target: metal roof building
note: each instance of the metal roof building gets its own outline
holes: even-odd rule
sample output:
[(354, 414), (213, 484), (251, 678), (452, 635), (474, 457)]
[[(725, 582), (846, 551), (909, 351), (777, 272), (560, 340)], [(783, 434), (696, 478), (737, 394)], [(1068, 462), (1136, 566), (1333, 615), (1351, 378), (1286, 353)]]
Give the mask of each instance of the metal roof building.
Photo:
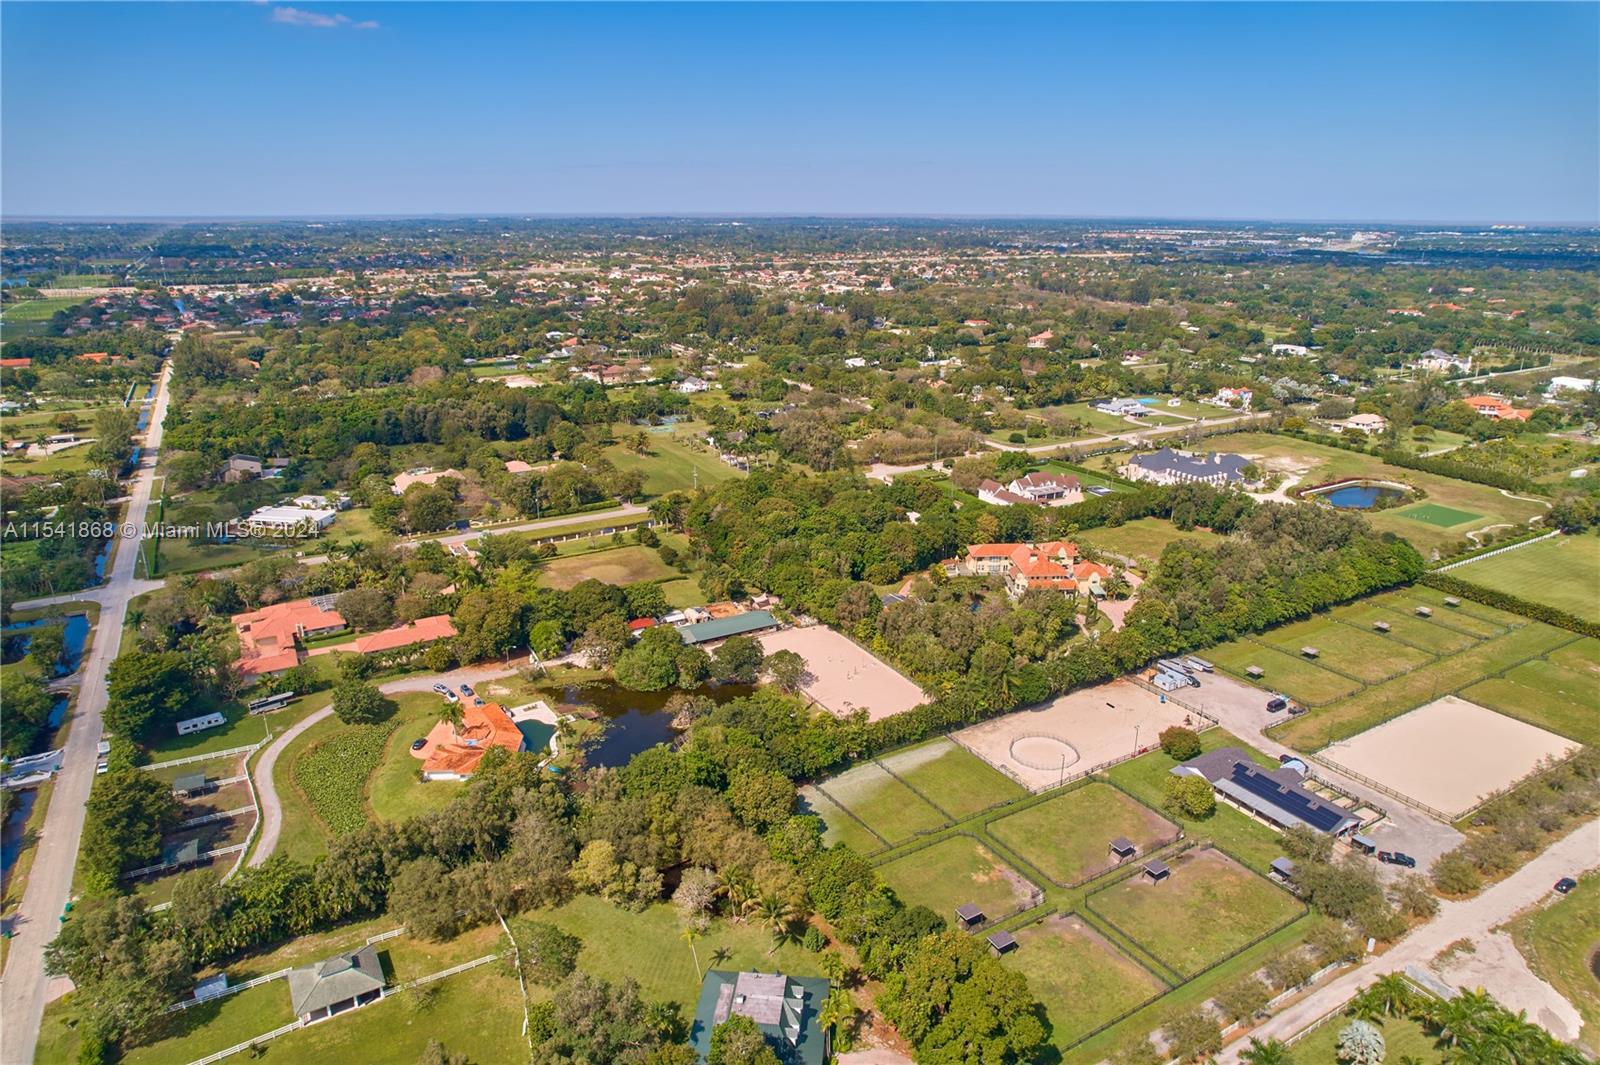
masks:
[(685, 644), (695, 645), (780, 627), (779, 622), (768, 610), (756, 610), (682, 626), (677, 631)]
[(781, 1060), (799, 1065), (823, 1065), (830, 1057), (831, 1032), (819, 1025), (819, 1012), (831, 989), (827, 979), (790, 977), (777, 973), (710, 971), (705, 975), (689, 1038), (703, 1063), (709, 1056), (713, 1029), (733, 1016), (744, 1016), (755, 1023)]

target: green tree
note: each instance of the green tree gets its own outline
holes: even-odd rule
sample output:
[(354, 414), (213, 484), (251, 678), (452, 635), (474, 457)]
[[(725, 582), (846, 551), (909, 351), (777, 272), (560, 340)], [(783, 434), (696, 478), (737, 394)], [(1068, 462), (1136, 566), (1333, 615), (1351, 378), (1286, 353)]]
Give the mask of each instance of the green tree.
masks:
[(1170, 757), (1178, 761), (1187, 761), (1199, 755), (1202, 749), (1199, 735), (1194, 730), (1178, 726), (1172, 726), (1160, 731), (1159, 739), (1162, 750)]
[(108, 703), (105, 712), (105, 725), (109, 731), (137, 741), (145, 739), (155, 727), (174, 719), (192, 700), (192, 685), (183, 654), (176, 651), (150, 653), (134, 650), (119, 656), (111, 665), (108, 677)]
[(903, 968), (886, 976), (879, 1004), (882, 1013), (916, 1049), (919, 1062), (954, 1063), (1022, 1063), (1036, 1060), (1047, 1042), (1042, 1009), (1029, 993), (1025, 976), (994, 959), (980, 941), (959, 932), (948, 931), (923, 938), (910, 948)]
[(396, 708), (396, 704), (384, 695), (376, 686), (362, 681), (351, 680), (342, 682), (334, 688), (332, 696), (332, 707), (339, 720), (347, 724), (371, 724), (387, 719)]
[(127, 871), (160, 863), (162, 856), (161, 837), (174, 829), (181, 818), (180, 806), (169, 785), (152, 774), (130, 767), (114, 768), (96, 778), (85, 811), (80, 859), (86, 871), (108, 887)]
[(752, 637), (734, 636), (722, 642), (712, 654), (713, 673), (720, 681), (751, 684), (757, 679), (763, 659), (761, 644)]
[(1287, 1044), (1275, 1038), (1269, 1039), (1264, 1042), (1252, 1036), (1249, 1046), (1240, 1052), (1240, 1059), (1250, 1065), (1294, 1065), (1294, 1059)]
[(804, 681), (807, 669), (807, 664), (804, 658), (796, 652), (788, 649), (781, 649), (765, 656), (761, 670), (771, 676), (776, 684), (783, 690), (791, 693), (798, 690)]
[(754, 1021), (741, 1015), (733, 1015), (713, 1029), (706, 1065), (781, 1065), (780, 1059)]
[(1164, 786), (1167, 806), (1182, 816), (1192, 820), (1202, 820), (1214, 814), (1216, 803), (1213, 787), (1203, 776), (1185, 775), (1165, 777)]
[(160, 934), (152, 928), (142, 898), (130, 896), (82, 905), (45, 950), (45, 971), (71, 978), (75, 986), (73, 1001), (87, 1039), (112, 1044), (131, 1040), (151, 1030), (164, 1014), (164, 1008), (193, 984), (190, 965), (177, 938)]

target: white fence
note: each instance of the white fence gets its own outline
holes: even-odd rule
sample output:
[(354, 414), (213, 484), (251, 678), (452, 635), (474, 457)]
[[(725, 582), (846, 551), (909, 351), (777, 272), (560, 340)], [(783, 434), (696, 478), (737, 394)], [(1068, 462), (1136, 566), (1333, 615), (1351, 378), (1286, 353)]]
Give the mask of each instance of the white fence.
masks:
[(179, 758), (143, 766), (144, 770), (151, 771), (199, 762), (224, 758), (252, 752), (266, 742), (266, 738), (253, 744)]
[(1443, 573), (1453, 569), (1487, 559), (1559, 536), (1560, 531), (1552, 531), (1547, 534), (1522, 541), (1459, 561), (1442, 566), (1432, 572)]

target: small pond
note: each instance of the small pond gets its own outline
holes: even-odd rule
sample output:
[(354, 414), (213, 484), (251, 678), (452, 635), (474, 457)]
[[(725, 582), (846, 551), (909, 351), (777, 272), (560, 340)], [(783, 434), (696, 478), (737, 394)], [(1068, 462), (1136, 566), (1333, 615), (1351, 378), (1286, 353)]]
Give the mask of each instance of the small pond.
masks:
[(37, 789), (31, 787), (14, 792), (10, 805), (10, 809), (0, 833), (0, 876), (8, 876), (25, 842), (25, 827), (37, 797)]
[(15, 623), (0, 630), (4, 638), (4, 661), (9, 663), (26, 655), (31, 641), (29, 630), (60, 623), (64, 629), (64, 649), (62, 663), (57, 667), (56, 676), (64, 676), (76, 671), (80, 665), (90, 628), (87, 614), (80, 613), (72, 615), (44, 617)]
[[(587, 763), (592, 766), (622, 766), (636, 754), (658, 744), (675, 742), (679, 734), (672, 726), (672, 714), (666, 711), (666, 704), (678, 689), (650, 692), (633, 691), (609, 681), (598, 681), (585, 684), (550, 688), (547, 693), (558, 712), (576, 707), (596, 710), (605, 720), (605, 731), (600, 740), (587, 747)], [(686, 694), (708, 697), (719, 704), (749, 695), (755, 688), (747, 685), (724, 684), (704, 686), (690, 690)]]
[(1379, 484), (1358, 483), (1340, 486), (1327, 491), (1315, 493), (1316, 497), (1339, 509), (1350, 509), (1367, 510), (1378, 506), (1380, 502), (1400, 499), (1406, 494), (1403, 490), (1389, 485)]

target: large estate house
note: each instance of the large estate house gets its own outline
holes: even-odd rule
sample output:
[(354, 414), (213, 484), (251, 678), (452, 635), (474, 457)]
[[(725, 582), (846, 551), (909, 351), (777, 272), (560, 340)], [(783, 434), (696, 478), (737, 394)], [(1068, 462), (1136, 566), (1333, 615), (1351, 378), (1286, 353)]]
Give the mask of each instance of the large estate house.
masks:
[(269, 605), (258, 610), (232, 615), (232, 620), (241, 650), (237, 666), (243, 677), (252, 678), (284, 672), (297, 666), (300, 660), (298, 641), (317, 638), (342, 631), (347, 627), (344, 618), (332, 608), (332, 596), (321, 596)]
[(994, 505), (1005, 506), (1021, 503), (1030, 503), (1057, 506), (1073, 505), (1082, 501), (1084, 494), (1079, 478), (1069, 474), (1065, 475), (1034, 471), (1003, 485), (992, 479), (986, 479), (981, 482), (977, 493), (980, 500)]
[(1111, 570), (1106, 566), (1081, 558), (1076, 544), (1062, 541), (1039, 543), (995, 543), (970, 545), (965, 559), (951, 559), (942, 564), (949, 576), (998, 576), (1004, 579), (1008, 593), (1017, 598), (1030, 589), (1047, 587), (1068, 594), (1084, 593), (1099, 597), (1104, 595), (1103, 582), (1111, 576)]
[(1155, 452), (1132, 457), (1121, 469), (1122, 475), (1130, 480), (1145, 481), (1158, 484), (1201, 483), (1223, 486), (1241, 483), (1245, 480), (1243, 470), (1250, 462), (1241, 456), (1221, 453), (1209, 453), (1203, 456), (1168, 448), (1163, 448)]

